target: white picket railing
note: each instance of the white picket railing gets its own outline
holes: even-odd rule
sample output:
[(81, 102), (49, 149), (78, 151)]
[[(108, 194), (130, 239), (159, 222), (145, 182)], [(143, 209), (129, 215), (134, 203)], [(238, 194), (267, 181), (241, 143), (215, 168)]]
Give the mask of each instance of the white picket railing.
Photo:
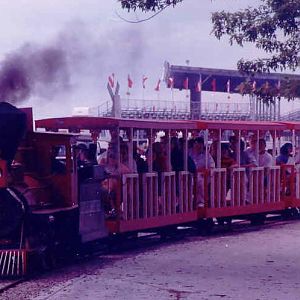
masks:
[(211, 170), (210, 175), (210, 192), (209, 207), (214, 208), (226, 207), (227, 183), (226, 178), (227, 180), (227, 175), (226, 168), (215, 168)]
[(124, 174), (122, 177), (122, 198), (123, 216), (124, 220), (126, 220), (139, 219), (140, 215), (139, 210), (140, 210), (139, 189), (139, 175), (137, 174)]
[(242, 206), (246, 205), (247, 193), (248, 188), (247, 185), (248, 177), (247, 179), (246, 168), (234, 168), (232, 169), (231, 180), (231, 193), (230, 202), (229, 202), (231, 207), (236, 206)]
[(187, 171), (180, 171), (179, 174), (179, 187), (178, 208), (178, 212), (181, 213), (191, 212), (195, 209), (194, 200), (193, 194), (194, 178), (193, 174)]

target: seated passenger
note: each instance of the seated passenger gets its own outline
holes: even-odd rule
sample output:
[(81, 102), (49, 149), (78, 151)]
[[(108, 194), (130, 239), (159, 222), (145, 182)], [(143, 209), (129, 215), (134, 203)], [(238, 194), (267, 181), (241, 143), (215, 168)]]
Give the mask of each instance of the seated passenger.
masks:
[[(192, 149), (190, 151), (190, 155), (194, 162), (196, 167), (197, 172), (201, 172), (201, 171), (205, 170), (207, 164), (207, 168), (213, 168), (215, 167), (215, 163), (213, 159), (209, 153), (208, 154), (208, 160), (206, 163), (206, 156), (204, 143), (204, 139), (201, 137), (197, 137), (194, 141)], [(199, 173), (197, 175), (197, 182), (196, 201), (196, 205), (199, 206), (203, 206), (204, 202), (204, 179), (203, 174)]]
[[(280, 148), (280, 154), (276, 159), (276, 165), (282, 166), (283, 165), (294, 165), (295, 163), (294, 159), (292, 155), (293, 147), (291, 143), (287, 142)], [(292, 173), (290, 169), (288, 168), (284, 171), (286, 172), (281, 172), (282, 178), (282, 180), (285, 180), (283, 192), (286, 194), (284, 195), (290, 195), (291, 193), (292, 178), (291, 173)]]
[(249, 163), (249, 166), (258, 166), (257, 157), (257, 139), (255, 135), (252, 135), (250, 139), (250, 146), (244, 151), (246, 158), (246, 159)]
[(227, 172), (226, 180), (226, 184), (227, 192), (228, 192), (231, 186), (231, 179), (232, 167), (237, 166), (236, 161), (232, 158), (229, 146), (228, 144), (221, 144), (221, 166), (222, 168), (226, 168)]
[(262, 167), (270, 167), (274, 165), (274, 163), (272, 155), (266, 151), (266, 143), (265, 139), (261, 138), (260, 140), (259, 138), (259, 166)]
[[(136, 163), (136, 169), (137, 173), (141, 174), (143, 173), (147, 173), (148, 171), (148, 165), (147, 160), (142, 157), (140, 153), (137, 152), (137, 150), (135, 150), (133, 156), (134, 159)], [(147, 156), (147, 151), (146, 154), (145, 152), (146, 156)]]
[[(189, 154), (193, 160), (196, 166), (198, 172), (206, 168), (206, 156), (204, 143), (204, 139), (202, 137), (198, 137), (196, 138), (195, 138), (192, 149), (191, 149)], [(207, 157), (208, 157), (207, 166), (209, 168), (213, 168), (215, 167), (215, 163), (211, 155), (209, 153)]]
[(293, 149), (292, 143), (287, 142), (282, 146), (281, 146), (280, 150), (280, 154), (276, 159), (276, 165), (290, 164), (294, 164), (294, 160), (292, 155)]

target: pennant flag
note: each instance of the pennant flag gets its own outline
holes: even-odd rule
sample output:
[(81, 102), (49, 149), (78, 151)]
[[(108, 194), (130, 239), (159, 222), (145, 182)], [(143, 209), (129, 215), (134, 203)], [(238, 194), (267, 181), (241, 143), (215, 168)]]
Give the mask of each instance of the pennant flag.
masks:
[(281, 82), (282, 81), (278, 80), (277, 87), (278, 90), (282, 89), (281, 88)]
[(113, 74), (109, 76), (108, 79), (109, 84), (111, 88), (114, 88), (114, 73), (111, 73)]
[(196, 86), (195, 90), (197, 91), (195, 92), (201, 92), (202, 90), (202, 83), (201, 79), (197, 82)]
[(226, 87), (228, 95), (227, 98), (230, 99), (230, 88), (231, 90), (230, 83), (231, 83), (230, 80), (229, 78), (226, 84)]
[(186, 77), (183, 83), (184, 90), (185, 88), (187, 91), (188, 87), (188, 77)]
[(264, 93), (268, 93), (270, 89), (270, 86), (268, 81), (267, 80), (263, 86), (262, 85), (262, 90)]
[(253, 91), (256, 91), (256, 81), (253, 81), (252, 88)]
[(277, 89), (278, 96), (282, 96), (280, 95), (281, 91), (281, 82), (279, 79), (276, 87)]
[(160, 89), (160, 86), (161, 80), (159, 79), (156, 86), (154, 90), (157, 91), (161, 90)]
[(174, 85), (174, 79), (171, 77), (169, 77), (168, 80), (168, 87), (172, 89), (173, 89)]
[(145, 90), (145, 83), (148, 78), (148, 76), (147, 78), (144, 74), (142, 80), (142, 85)]
[(214, 79), (216, 78), (212, 79), (211, 85), (212, 87), (212, 91), (215, 92), (216, 92), (216, 79)]
[(226, 87), (227, 93), (230, 93), (230, 80), (229, 78), (226, 84)]
[(132, 88), (133, 84), (132, 78), (131, 80), (129, 73), (128, 75), (128, 88)]

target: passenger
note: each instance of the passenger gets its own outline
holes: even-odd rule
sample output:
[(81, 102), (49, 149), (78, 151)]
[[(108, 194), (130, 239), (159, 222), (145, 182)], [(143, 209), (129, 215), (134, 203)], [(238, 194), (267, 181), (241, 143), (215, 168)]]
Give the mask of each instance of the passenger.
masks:
[(250, 139), (250, 146), (245, 150), (245, 154), (243, 154), (247, 157), (246, 159), (249, 163), (249, 165), (254, 166), (258, 166), (257, 158), (257, 139), (255, 135), (252, 135)]
[(176, 196), (179, 196), (179, 171), (183, 171), (184, 167), (183, 151), (182, 147), (180, 150), (179, 146), (179, 142), (177, 137), (172, 137), (171, 140), (171, 161), (172, 171), (175, 171), (176, 181)]
[[(193, 147), (189, 153), (195, 164), (198, 172), (206, 168), (206, 156), (204, 143), (204, 139), (202, 137), (198, 137), (194, 140)], [(215, 163), (211, 155), (209, 154), (208, 155), (207, 167), (209, 168), (213, 168), (215, 167)]]
[[(136, 163), (136, 169), (137, 173), (141, 174), (143, 173), (147, 173), (148, 171), (148, 164), (146, 159), (144, 159), (138, 151), (138, 148), (136, 143), (134, 143), (133, 146), (134, 147), (133, 152), (133, 158)], [(146, 150), (146, 158), (147, 156), (148, 150), (147, 152)]]
[(235, 166), (237, 166), (236, 161), (233, 159), (229, 144), (221, 144), (221, 166), (222, 168), (226, 168), (227, 173), (226, 180), (226, 192), (228, 192), (230, 190), (231, 186), (231, 180), (232, 168)]
[(198, 173), (197, 176), (197, 182), (196, 201), (196, 205), (202, 207), (204, 203), (204, 178), (203, 174), (199, 173), (200, 172), (205, 170), (207, 164), (208, 169), (209, 168), (213, 168), (215, 167), (215, 163), (213, 159), (209, 153), (208, 154), (208, 160), (206, 164), (206, 156), (204, 143), (204, 139), (202, 137), (198, 137), (194, 140), (193, 144), (193, 148), (190, 151), (190, 155), (194, 162)]
[(178, 172), (178, 171), (182, 171), (184, 168), (183, 151), (184, 150), (179, 148), (179, 142), (177, 137), (172, 137), (171, 140), (171, 162), (172, 170)]
[(293, 149), (292, 143), (287, 142), (282, 146), (281, 146), (280, 150), (280, 154), (276, 159), (276, 165), (290, 164), (294, 164), (294, 159), (292, 155)]
[(236, 162), (237, 160), (238, 140), (237, 136), (232, 135), (232, 136), (229, 137), (229, 147), (230, 155)]
[[(282, 166), (283, 165), (294, 165), (295, 163), (294, 159), (292, 155), (293, 147), (292, 143), (288, 142), (287, 141), (280, 149), (280, 154), (276, 159), (276, 165)], [(284, 183), (285, 187), (284, 191), (285, 195), (290, 195), (291, 193), (292, 180), (291, 171), (288, 167), (285, 171), (285, 173), (281, 173), (282, 177), (283, 175), (282, 180), (286, 180), (285, 181)]]
[(161, 180), (162, 172), (166, 171), (166, 160), (163, 152), (163, 148), (160, 142), (155, 142), (152, 147), (153, 151), (153, 156), (152, 167), (153, 171), (157, 172), (158, 176), (158, 196), (161, 196), (161, 190), (162, 192), (161, 186), (162, 182)]
[(217, 156), (218, 158), (217, 152), (218, 154), (218, 148), (219, 142), (218, 140), (214, 140), (210, 146), (210, 154), (215, 162), (217, 162)]
[(259, 138), (259, 166), (262, 167), (270, 167), (274, 165), (274, 163), (272, 155), (266, 151), (266, 143), (265, 139), (261, 138), (260, 140)]

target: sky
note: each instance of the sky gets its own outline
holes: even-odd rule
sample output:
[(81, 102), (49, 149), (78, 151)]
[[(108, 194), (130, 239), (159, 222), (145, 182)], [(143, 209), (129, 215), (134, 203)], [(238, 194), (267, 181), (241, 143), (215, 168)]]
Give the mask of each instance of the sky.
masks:
[[(117, 0), (10, 0), (0, 0), (0, 78), (4, 68), (17, 58), (25, 70), (26, 75), (30, 80), (30, 86), (17, 104), (21, 106), (32, 106), (36, 117), (44, 117), (70, 115), (74, 106), (105, 106), (110, 99), (106, 86), (108, 76), (113, 73), (120, 84), (120, 93), (122, 98), (126, 98), (128, 73), (134, 82), (129, 99), (145, 99), (181, 101), (188, 101), (183, 94), (178, 92), (172, 95), (170, 90), (162, 85), (160, 93), (155, 92), (154, 88), (158, 80), (162, 76), (164, 60), (176, 65), (185, 65), (188, 59), (190, 66), (214, 68), (235, 69), (239, 58), (255, 58), (262, 54), (251, 45), (241, 48), (237, 46), (230, 46), (227, 39), (217, 40), (212, 34), (211, 13), (223, 9), (232, 11), (258, 3), (258, 0), (185, 0), (174, 8), (169, 8), (150, 20), (134, 24), (122, 20), (118, 15), (128, 20), (141, 20), (152, 15), (141, 12), (129, 13), (122, 9)], [(214, 95), (206, 94), (204, 101), (222, 101)], [(44, 57), (51, 58), (47, 71), (41, 62)], [(142, 76), (147, 76), (146, 89), (142, 88)]]

